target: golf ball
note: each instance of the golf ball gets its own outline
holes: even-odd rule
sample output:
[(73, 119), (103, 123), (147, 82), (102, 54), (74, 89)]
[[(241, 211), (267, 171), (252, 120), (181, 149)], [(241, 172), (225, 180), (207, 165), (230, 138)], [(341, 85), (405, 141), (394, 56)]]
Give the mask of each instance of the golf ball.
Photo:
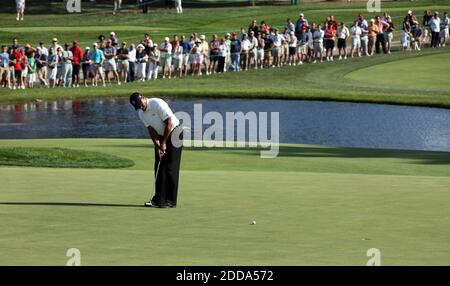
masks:
[(251, 225), (255, 225), (256, 224), (256, 220), (252, 220), (251, 223)]

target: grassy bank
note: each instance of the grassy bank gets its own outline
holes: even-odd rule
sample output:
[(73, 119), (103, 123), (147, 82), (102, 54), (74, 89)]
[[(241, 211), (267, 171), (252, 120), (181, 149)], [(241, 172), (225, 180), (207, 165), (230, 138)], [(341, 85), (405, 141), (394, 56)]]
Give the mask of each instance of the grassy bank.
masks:
[[(64, 265), (69, 258), (65, 256), (68, 248), (80, 248), (82, 265), (366, 265), (366, 251), (373, 246), (381, 250), (382, 265), (448, 265), (450, 225), (448, 210), (450, 182), (450, 153), (330, 148), (299, 145), (283, 145), (279, 157), (272, 159), (260, 159), (257, 150), (212, 149), (185, 149), (182, 162), (179, 208), (170, 210), (147, 209), (140, 206), (152, 191), (152, 152), (149, 140), (133, 139), (60, 139), (54, 140), (0, 140), (0, 147), (59, 147), (89, 151), (99, 151), (129, 159), (136, 163), (133, 167), (118, 170), (0, 167), (0, 214), (2, 218), (2, 242), (0, 246), (0, 265)], [(255, 218), (257, 225), (249, 224)]]

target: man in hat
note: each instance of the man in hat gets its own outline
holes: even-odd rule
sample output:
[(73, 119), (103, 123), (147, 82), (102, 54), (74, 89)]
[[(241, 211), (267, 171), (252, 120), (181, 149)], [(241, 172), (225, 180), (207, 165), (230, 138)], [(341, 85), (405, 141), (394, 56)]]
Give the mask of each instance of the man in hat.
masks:
[(155, 161), (154, 165), (155, 173), (155, 194), (149, 201), (144, 204), (146, 207), (169, 208), (175, 208), (177, 204), (178, 185), (182, 148), (182, 128), (179, 126), (180, 122), (174, 114), (168, 104), (163, 100), (159, 98), (145, 98), (142, 94), (135, 92), (130, 97), (130, 103), (138, 113), (140, 119), (148, 129), (149, 134), (154, 146)]

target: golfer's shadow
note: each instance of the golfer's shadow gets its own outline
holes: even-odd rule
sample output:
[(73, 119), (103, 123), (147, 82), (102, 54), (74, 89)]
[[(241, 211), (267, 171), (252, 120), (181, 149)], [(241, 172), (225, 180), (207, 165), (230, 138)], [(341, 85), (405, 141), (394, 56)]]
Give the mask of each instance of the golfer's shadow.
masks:
[(121, 204), (113, 204), (91, 203), (84, 203), (72, 202), (74, 203), (66, 202), (0, 202), (0, 205), (7, 205), (28, 206), (66, 206), (87, 207), (114, 207), (135, 208), (141, 208), (144, 206), (143, 205)]

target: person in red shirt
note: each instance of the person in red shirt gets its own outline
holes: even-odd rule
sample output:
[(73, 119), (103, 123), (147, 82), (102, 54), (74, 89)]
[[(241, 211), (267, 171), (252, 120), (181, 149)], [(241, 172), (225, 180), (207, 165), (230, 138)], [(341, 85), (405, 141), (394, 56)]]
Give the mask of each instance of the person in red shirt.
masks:
[(72, 82), (74, 87), (79, 87), (80, 77), (79, 78), (80, 70), (80, 65), (82, 61), (83, 55), (83, 51), (79, 46), (77, 40), (73, 41), (73, 47), (70, 49), (73, 55), (72, 62), (73, 71), (72, 72)]
[(16, 49), (15, 54), (15, 61), (16, 59), (14, 66), (15, 74), (18, 85), (18, 89), (25, 89), (25, 86), (23, 81), (22, 72), (25, 66), (25, 57), (23, 54), (21, 49)]
[(332, 23), (329, 22), (326, 31), (325, 29), (325, 33), (324, 37), (326, 40), (326, 51), (327, 61), (333, 61), (333, 52), (335, 44), (336, 29), (333, 27)]

